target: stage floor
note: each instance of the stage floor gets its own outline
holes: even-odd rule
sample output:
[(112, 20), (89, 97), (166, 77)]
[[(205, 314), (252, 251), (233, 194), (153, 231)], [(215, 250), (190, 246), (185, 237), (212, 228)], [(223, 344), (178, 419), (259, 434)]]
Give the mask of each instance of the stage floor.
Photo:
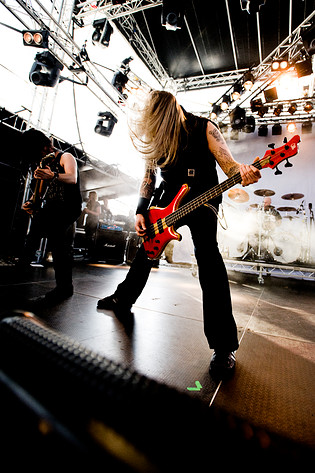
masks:
[[(228, 382), (222, 383), (214, 382), (208, 371), (211, 353), (203, 332), (201, 294), (198, 279), (189, 267), (177, 267), (164, 263), (152, 271), (148, 284), (133, 309), (134, 325), (124, 326), (111, 311), (99, 311), (96, 307), (98, 299), (112, 293), (128, 271), (128, 265), (86, 264), (76, 261), (74, 268), (74, 296), (53, 308), (44, 310), (36, 314), (46, 326), (79, 342), (84, 346), (110, 359), (123, 364), (140, 373), (200, 399), (209, 406), (217, 406), (265, 432), (274, 433), (295, 444), (315, 448), (315, 323), (315, 282), (272, 277), (266, 277), (263, 284), (259, 284), (256, 275), (229, 272), (229, 277), (234, 313), (238, 328), (240, 347), (237, 353), (237, 365), (234, 377)], [(1, 318), (7, 315), (14, 309), (25, 309), (24, 299), (42, 295), (54, 286), (54, 273), (52, 268), (30, 268), (27, 274), (19, 274), (11, 267), (1, 266), (0, 271)], [(220, 300), (214, 310), (220, 310)]]

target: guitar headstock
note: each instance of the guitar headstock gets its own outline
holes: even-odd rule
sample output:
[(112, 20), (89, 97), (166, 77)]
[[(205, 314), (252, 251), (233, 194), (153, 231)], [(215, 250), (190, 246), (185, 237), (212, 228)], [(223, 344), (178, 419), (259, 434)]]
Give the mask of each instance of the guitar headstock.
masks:
[(269, 145), (271, 149), (267, 150), (264, 156), (260, 161), (261, 169), (268, 167), (272, 169), (276, 168), (276, 174), (283, 174), (278, 168), (278, 164), (285, 160), (287, 161), (284, 167), (290, 167), (294, 166), (287, 160), (291, 157), (294, 156), (298, 153), (298, 144), (300, 141), (300, 135), (295, 135), (288, 141), (284, 138), (284, 145), (278, 148), (274, 148), (274, 145)]

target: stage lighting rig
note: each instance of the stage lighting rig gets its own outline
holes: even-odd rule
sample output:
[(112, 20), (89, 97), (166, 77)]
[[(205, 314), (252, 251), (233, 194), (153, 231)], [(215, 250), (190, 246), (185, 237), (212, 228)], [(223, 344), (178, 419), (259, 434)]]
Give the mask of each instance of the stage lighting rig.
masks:
[(275, 123), (272, 127), (272, 135), (281, 135), (282, 133), (282, 125), (279, 123)]
[(273, 113), (274, 113), (275, 116), (279, 117), (283, 110), (283, 105), (281, 104), (277, 104), (275, 108)]
[(272, 71), (286, 71), (291, 66), (286, 58), (280, 58), (278, 59), (274, 59), (272, 62), (271, 67)]
[(310, 58), (306, 58), (308, 59), (302, 59), (301, 61), (297, 61), (294, 65), (295, 69), (297, 73), (298, 78), (304, 77), (312, 74), (313, 73), (312, 64), (312, 59)]
[(241, 130), (244, 126), (245, 124), (246, 114), (245, 110), (238, 106), (234, 108), (230, 114), (230, 120), (232, 129), (234, 129)]
[(128, 74), (130, 71), (129, 63), (134, 59), (130, 56), (122, 61), (119, 70), (115, 72), (111, 84), (117, 89), (120, 94), (124, 96), (127, 100), (127, 96), (124, 93), (125, 88), (127, 83), (129, 79)]
[(99, 112), (98, 115), (99, 118), (96, 125), (94, 129), (95, 133), (99, 134), (103, 136), (110, 136), (113, 130), (114, 126), (117, 122), (118, 121), (116, 117), (110, 112)]
[(297, 107), (298, 108), (296, 103), (291, 103), (288, 109), (288, 112), (292, 115), (297, 111)]
[(60, 62), (49, 50), (36, 54), (35, 59), (29, 74), (29, 79), (34, 85), (39, 86), (54, 87), (57, 83), (59, 79), (61, 70), (63, 70), (63, 66)]
[(25, 46), (29, 46), (46, 49), (48, 48), (48, 43), (49, 31), (47, 30), (24, 30), (22, 31), (23, 37), (23, 43)]
[(250, 72), (248, 72), (244, 74), (243, 81), (243, 86), (246, 91), (250, 91), (252, 89), (254, 82), (254, 77), (252, 73)]
[(106, 47), (110, 46), (109, 45), (111, 34), (113, 33), (113, 29), (109, 22), (105, 17), (104, 19), (100, 19), (96, 20), (93, 22), (93, 26), (95, 29), (92, 35), (92, 42), (93, 44), (98, 43)]
[(167, 30), (176, 31), (177, 29), (181, 29), (182, 23), (182, 19), (183, 15), (180, 6), (180, 0), (163, 0), (162, 13), (161, 23)]
[(223, 94), (221, 105), (220, 103), (220, 107), (222, 111), (226, 111), (228, 109), (231, 102), (230, 96), (226, 94), (224, 96)]

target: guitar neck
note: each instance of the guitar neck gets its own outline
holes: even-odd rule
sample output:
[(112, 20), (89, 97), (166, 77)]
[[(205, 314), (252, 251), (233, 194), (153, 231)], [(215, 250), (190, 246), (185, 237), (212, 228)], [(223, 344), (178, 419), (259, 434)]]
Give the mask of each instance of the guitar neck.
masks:
[[(231, 177), (221, 183), (210, 189), (194, 199), (184, 205), (170, 214), (165, 218), (165, 221), (168, 226), (174, 225), (177, 221), (204, 204), (213, 199), (219, 196), (224, 192), (235, 185), (241, 182), (242, 178), (240, 172)], [(261, 163), (262, 162), (258, 161), (253, 164), (253, 166), (260, 170), (262, 168)]]

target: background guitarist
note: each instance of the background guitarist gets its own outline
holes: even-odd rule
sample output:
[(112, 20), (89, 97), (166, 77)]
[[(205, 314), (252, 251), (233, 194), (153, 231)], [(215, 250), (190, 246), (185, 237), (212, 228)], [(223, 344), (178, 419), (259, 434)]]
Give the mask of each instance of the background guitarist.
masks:
[[(217, 162), (228, 178), (240, 171), (243, 187), (256, 182), (260, 177), (260, 171), (253, 166), (240, 164), (234, 160), (218, 128), (210, 121), (185, 112), (180, 106), (173, 95), (164, 91), (151, 91), (143, 108), (130, 124), (130, 134), (134, 145), (145, 159), (146, 169), (140, 190), (140, 198), (136, 214), (135, 228), (139, 236), (146, 237), (146, 213), (152, 198), (154, 206), (165, 207), (170, 203), (179, 190), (182, 184), (187, 183), (190, 189), (182, 205), (219, 183), (216, 168)], [(234, 353), (238, 347), (237, 329), (233, 315), (228, 280), (224, 263), (218, 249), (216, 237), (217, 231), (217, 219), (215, 214), (208, 206), (202, 206), (181, 220), (177, 228), (186, 224), (190, 229), (194, 246), (203, 298), (204, 329), (210, 348), (214, 350), (210, 365), (210, 373), (221, 378), (233, 372), (235, 361)], [(131, 317), (130, 309), (141, 293), (147, 281), (153, 262), (147, 258), (142, 244), (125, 279), (117, 288), (114, 294), (98, 301), (98, 308), (113, 310), (118, 317)], [(159, 168), (163, 180), (158, 192), (155, 191), (156, 177)], [(219, 198), (210, 202), (217, 210), (220, 202)]]
[[(55, 273), (56, 287), (43, 298), (37, 301), (38, 305), (53, 305), (73, 295), (72, 274), (72, 248), (75, 222), (81, 213), (81, 197), (79, 185), (79, 178), (76, 160), (72, 154), (60, 152), (54, 148), (50, 139), (39, 130), (31, 129), (24, 132), (22, 136), (22, 144), (26, 158), (34, 169), (33, 177), (36, 182), (41, 181), (41, 185), (34, 187), (41, 190), (41, 194), (33, 194), (30, 200), (24, 203), (22, 207), (26, 212), (32, 215), (30, 231), (26, 238), (25, 251), (19, 263), (24, 265), (30, 263), (38, 246), (40, 238), (44, 237), (48, 238), (48, 246), (52, 252)], [(49, 154), (49, 165), (45, 163), (45, 157)], [(44, 163), (42, 168), (38, 163)]]

